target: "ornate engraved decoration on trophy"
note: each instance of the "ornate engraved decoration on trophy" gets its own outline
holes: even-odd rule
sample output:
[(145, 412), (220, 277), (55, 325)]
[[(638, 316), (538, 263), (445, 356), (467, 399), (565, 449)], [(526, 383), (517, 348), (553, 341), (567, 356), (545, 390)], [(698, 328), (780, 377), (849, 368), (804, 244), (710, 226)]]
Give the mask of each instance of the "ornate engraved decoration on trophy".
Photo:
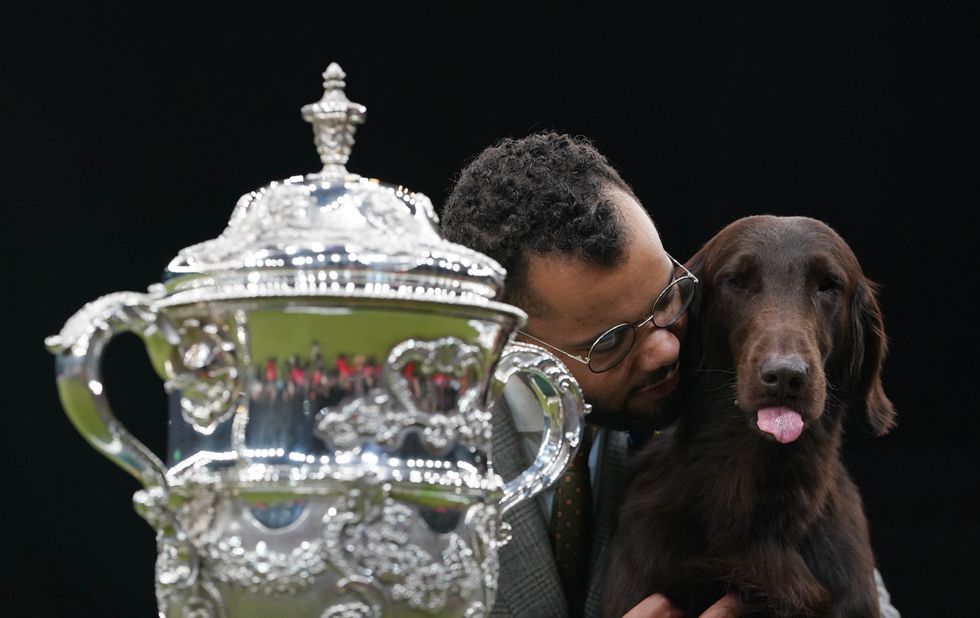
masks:
[(202, 323), (198, 318), (187, 318), (176, 328), (181, 342), (174, 348), (170, 359), (166, 361), (165, 370), (168, 377), (164, 385), (168, 393), (178, 393), (180, 409), (184, 419), (200, 432), (206, 434), (213, 432), (218, 423), (232, 414), (238, 402), (241, 386), (236, 347), (228, 332), (228, 326), (211, 322)]

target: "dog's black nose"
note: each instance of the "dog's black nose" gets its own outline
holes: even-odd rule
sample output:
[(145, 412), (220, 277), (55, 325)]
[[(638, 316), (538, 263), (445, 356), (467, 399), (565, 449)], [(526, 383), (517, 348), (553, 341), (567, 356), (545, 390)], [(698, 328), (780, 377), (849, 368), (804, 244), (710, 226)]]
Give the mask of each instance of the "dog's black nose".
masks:
[(760, 366), (760, 378), (767, 392), (780, 398), (798, 395), (805, 382), (807, 371), (807, 363), (798, 356), (790, 356), (774, 355), (767, 358)]

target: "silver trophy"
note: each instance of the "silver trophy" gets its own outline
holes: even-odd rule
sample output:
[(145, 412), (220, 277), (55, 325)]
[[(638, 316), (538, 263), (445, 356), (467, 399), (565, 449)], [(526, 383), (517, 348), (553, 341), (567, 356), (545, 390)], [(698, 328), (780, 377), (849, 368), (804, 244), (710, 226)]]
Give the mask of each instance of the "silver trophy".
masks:
[[(552, 483), (562, 473), (579, 441), (586, 409), (580, 389), (562, 364), (540, 348), (508, 341), (527, 316), (519, 309), (497, 302), (505, 273), (493, 259), (441, 238), (431, 201), (421, 194), (346, 171), (356, 125), (364, 121), (365, 108), (344, 96), (344, 71), (332, 63), (325, 73), (323, 98), (301, 110), (313, 127), (323, 171), (270, 184), (241, 198), (221, 236), (182, 250), (168, 266), (164, 283), (150, 286), (148, 293), (124, 292), (107, 295), (81, 308), (46, 345), (57, 357), (57, 384), (68, 417), (91, 444), (143, 484), (133, 499), (137, 510), (157, 532), (156, 592), (160, 615), (169, 618), (435, 616), (480, 616), (492, 607), (498, 571), (498, 551), (509, 536), (500, 516)], [(103, 347), (113, 336), (126, 331), (138, 333), (171, 398), (166, 464), (126, 431), (108, 406), (99, 369)], [(493, 472), (491, 402), (511, 379), (521, 380), (536, 395), (547, 423), (536, 461), (509, 483)]]

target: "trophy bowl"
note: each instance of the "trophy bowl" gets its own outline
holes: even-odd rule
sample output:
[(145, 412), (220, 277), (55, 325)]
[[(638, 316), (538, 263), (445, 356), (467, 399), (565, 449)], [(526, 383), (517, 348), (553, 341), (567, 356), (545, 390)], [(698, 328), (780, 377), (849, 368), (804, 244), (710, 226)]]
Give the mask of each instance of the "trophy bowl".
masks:
[[(365, 109), (344, 96), (344, 71), (332, 63), (324, 74), (324, 98), (303, 108), (303, 118), (312, 123), (323, 170), (275, 182), (241, 197), (224, 232), (217, 238), (183, 249), (147, 293), (119, 292), (83, 306), (46, 345), (55, 354), (58, 391), (70, 421), (97, 450), (141, 481), (133, 503), (157, 534), (156, 592), (160, 616), (168, 618), (287, 616), (325, 618), (384, 616), (480, 616), (493, 605), (499, 549), (509, 536), (501, 515), (551, 484), (562, 473), (579, 441), (586, 409), (579, 387), (562, 364), (542, 348), (510, 341), (527, 316), (515, 307), (498, 302), (505, 273), (493, 259), (442, 239), (430, 200), (421, 194), (346, 171), (356, 125), (364, 121)], [(104, 345), (122, 331), (138, 334), (170, 397), (167, 453), (160, 459), (117, 421), (103, 392), (100, 365)], [(521, 380), (537, 397), (546, 426), (536, 461), (508, 483), (493, 471), (492, 441), (493, 401), (511, 379)]]

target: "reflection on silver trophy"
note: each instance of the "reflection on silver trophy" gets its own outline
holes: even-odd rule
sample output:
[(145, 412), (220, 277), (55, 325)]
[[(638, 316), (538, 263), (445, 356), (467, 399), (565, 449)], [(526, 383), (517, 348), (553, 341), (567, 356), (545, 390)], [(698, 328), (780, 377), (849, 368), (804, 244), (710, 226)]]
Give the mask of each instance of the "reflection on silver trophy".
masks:
[[(526, 317), (519, 309), (493, 301), (501, 291), (505, 272), (488, 257), (442, 239), (431, 203), (424, 195), (347, 172), (355, 125), (364, 121), (365, 108), (346, 99), (341, 68), (332, 63), (324, 74), (324, 98), (303, 108), (303, 118), (312, 123), (323, 171), (270, 184), (241, 198), (225, 231), (215, 239), (186, 248), (169, 264), (164, 281), (143, 293), (113, 293), (82, 307), (46, 345), (57, 357), (57, 387), (70, 420), (93, 446), (143, 483), (134, 499), (137, 510), (157, 532), (156, 592), (160, 615), (168, 618), (284, 616), (326, 618), (382, 616), (478, 616), (490, 612), (497, 578), (497, 553), (509, 536), (501, 514), (545, 488), (563, 471), (580, 437), (585, 410), (580, 389), (560, 363), (538, 347), (507, 342)], [(117, 422), (103, 392), (99, 363), (105, 343), (125, 330), (139, 334), (171, 398), (166, 463), (160, 460)], [(506, 484), (493, 470), (490, 402), (510, 379), (522, 379), (537, 397), (548, 423), (536, 461), (523, 474)]]

